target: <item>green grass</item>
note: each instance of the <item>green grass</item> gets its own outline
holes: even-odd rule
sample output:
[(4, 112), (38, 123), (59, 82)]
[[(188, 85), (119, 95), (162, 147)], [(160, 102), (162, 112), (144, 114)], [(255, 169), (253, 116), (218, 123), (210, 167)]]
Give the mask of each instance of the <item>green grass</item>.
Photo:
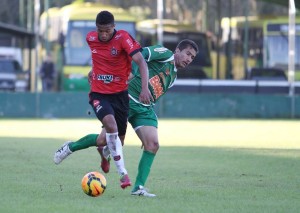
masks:
[[(142, 212), (147, 213), (196, 212), (212, 213), (237, 212), (264, 212), (277, 213), (298, 212), (300, 207), (300, 144), (300, 121), (276, 120), (161, 120), (159, 124), (160, 143), (161, 147), (154, 162), (152, 170), (146, 186), (158, 196), (154, 198), (134, 197), (129, 195), (130, 189), (122, 190), (119, 186), (117, 174), (113, 165), (110, 173), (105, 175), (108, 183), (106, 192), (100, 197), (96, 198), (89, 197), (81, 191), (81, 179), (85, 173), (99, 169), (99, 157), (94, 147), (73, 154), (60, 165), (53, 165), (53, 153), (67, 139), (76, 139), (89, 133), (96, 133), (102, 127), (96, 120), (0, 120), (0, 181), (1, 185), (0, 194), (0, 212), (60, 212), (120, 212), (129, 213)], [(130, 127), (124, 149), (126, 165), (133, 182), (136, 174), (138, 162), (141, 154), (140, 143)]]

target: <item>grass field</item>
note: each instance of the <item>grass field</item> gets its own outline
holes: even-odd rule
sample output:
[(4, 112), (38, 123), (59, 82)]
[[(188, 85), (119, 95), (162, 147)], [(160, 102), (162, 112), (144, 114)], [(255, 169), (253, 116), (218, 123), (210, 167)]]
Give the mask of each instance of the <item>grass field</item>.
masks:
[[(184, 212), (225, 213), (262, 212), (266, 213), (299, 212), (300, 206), (300, 121), (274, 120), (160, 120), (159, 126), (160, 142), (161, 147), (156, 158), (146, 186), (152, 192), (156, 194), (156, 198), (135, 197), (130, 195), (130, 189), (120, 190), (117, 174), (113, 165), (110, 173), (105, 175), (108, 182), (107, 189), (103, 196), (96, 198), (89, 197), (81, 191), (81, 178), (89, 171), (99, 170), (99, 157), (94, 147), (73, 154), (60, 165), (53, 165), (53, 154), (65, 140), (75, 140), (89, 133), (98, 133), (100, 126), (97, 120), (83, 120), (9, 120), (1, 119), (0, 124), (0, 165), (1, 171), (0, 212), (28, 212), (32, 213), (49, 212), (80, 212), (133, 213), (137, 212), (178, 213)], [(132, 180), (136, 177), (137, 165), (141, 154), (140, 143), (132, 130), (129, 127), (124, 149), (126, 165)]]

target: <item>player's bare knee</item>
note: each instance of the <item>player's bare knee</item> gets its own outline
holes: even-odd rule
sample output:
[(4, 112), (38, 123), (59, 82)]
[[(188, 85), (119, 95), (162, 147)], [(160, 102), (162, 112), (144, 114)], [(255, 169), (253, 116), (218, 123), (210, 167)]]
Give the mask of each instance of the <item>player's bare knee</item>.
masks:
[(155, 142), (149, 143), (149, 147), (148, 147), (151, 152), (156, 153), (158, 151), (159, 147), (159, 143), (157, 141)]
[(158, 142), (157, 142), (153, 143), (153, 144), (155, 152), (157, 152), (159, 148), (160, 147)]
[(117, 125), (113, 123), (110, 123), (105, 125), (105, 129), (107, 133), (113, 133), (118, 132), (118, 130)]
[(97, 141), (97, 146), (105, 146), (106, 145), (106, 141), (105, 134), (99, 134), (96, 141)]

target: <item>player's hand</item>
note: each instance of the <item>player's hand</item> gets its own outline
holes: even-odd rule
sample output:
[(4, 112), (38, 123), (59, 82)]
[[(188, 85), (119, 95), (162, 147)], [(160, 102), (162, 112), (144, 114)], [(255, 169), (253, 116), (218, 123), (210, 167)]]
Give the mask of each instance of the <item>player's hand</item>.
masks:
[(154, 100), (149, 89), (147, 87), (146, 89), (142, 89), (140, 94), (139, 97), (139, 101), (144, 104), (149, 104), (147, 105), (152, 104), (150, 103), (154, 101)]

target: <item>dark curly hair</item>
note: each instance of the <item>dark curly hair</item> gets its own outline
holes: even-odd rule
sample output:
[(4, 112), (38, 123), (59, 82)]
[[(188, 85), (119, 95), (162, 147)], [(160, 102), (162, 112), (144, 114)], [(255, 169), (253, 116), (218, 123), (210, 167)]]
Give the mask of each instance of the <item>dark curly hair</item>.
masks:
[(96, 24), (101, 25), (114, 24), (114, 18), (113, 14), (108, 11), (102, 11), (98, 13), (96, 19)]

